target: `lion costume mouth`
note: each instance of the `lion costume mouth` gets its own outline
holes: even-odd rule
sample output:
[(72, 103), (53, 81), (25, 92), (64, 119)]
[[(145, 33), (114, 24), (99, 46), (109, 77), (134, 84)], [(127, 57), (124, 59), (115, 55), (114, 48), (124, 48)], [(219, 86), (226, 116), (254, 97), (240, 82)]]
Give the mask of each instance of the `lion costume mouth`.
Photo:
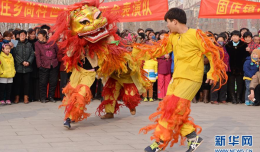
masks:
[(108, 36), (109, 34), (109, 33), (106, 27), (107, 23), (105, 25), (100, 28), (99, 28), (95, 30), (83, 33), (79, 33), (78, 35), (83, 37), (88, 41), (92, 43), (95, 43), (100, 40)]

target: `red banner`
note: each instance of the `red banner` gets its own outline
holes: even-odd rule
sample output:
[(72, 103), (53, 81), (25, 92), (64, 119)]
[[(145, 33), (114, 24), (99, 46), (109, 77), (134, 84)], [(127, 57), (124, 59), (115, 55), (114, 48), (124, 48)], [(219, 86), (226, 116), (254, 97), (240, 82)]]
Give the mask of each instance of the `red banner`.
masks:
[[(57, 17), (60, 11), (66, 10), (67, 5), (58, 5), (39, 3), (25, 1), (15, 0), (0, 0), (0, 22), (13, 23), (55, 23)], [(102, 11), (109, 11), (112, 13), (116, 13), (120, 15), (120, 22), (131, 22), (146, 21), (163, 20), (163, 18), (168, 9), (168, 0), (160, 0), (160, 4), (157, 0), (125, 0), (119, 1), (114, 2), (104, 3), (99, 6)]]
[(239, 19), (260, 19), (260, 3), (258, 2), (254, 2), (242, 0), (201, 0), (201, 4), (200, 9), (199, 18), (220, 18)]

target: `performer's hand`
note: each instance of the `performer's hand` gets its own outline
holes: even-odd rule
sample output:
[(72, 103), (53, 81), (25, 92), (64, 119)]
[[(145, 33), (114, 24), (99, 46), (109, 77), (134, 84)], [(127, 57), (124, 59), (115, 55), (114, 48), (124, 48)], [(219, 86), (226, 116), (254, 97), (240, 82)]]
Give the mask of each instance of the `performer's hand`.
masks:
[(214, 84), (214, 80), (211, 79), (207, 79), (205, 83), (209, 83), (209, 85), (210, 85)]
[(248, 48), (247, 46), (246, 51), (248, 51), (249, 53), (250, 49), (249, 46)]

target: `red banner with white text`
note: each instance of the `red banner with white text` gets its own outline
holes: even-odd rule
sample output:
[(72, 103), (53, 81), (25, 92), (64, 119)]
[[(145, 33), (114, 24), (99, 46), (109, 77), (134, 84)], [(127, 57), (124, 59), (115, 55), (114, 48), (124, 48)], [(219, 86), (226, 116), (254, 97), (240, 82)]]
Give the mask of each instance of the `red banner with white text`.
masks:
[(259, 2), (255, 2), (242, 0), (201, 0), (201, 4), (200, 9), (199, 18), (220, 18), (239, 19), (260, 19), (260, 4)]
[[(0, 0), (0, 22), (13, 23), (55, 23), (56, 19), (60, 11), (66, 10), (67, 5), (57, 5), (41, 3), (37, 3), (33, 2), (16, 0)], [(168, 10), (168, 0), (160, 0), (160, 4), (157, 0), (122, 0), (124, 1), (119, 1), (106, 3), (102, 3), (99, 7), (102, 11), (110, 11), (108, 12), (119, 14), (120, 18), (120, 22), (131, 22), (146, 21), (163, 20), (165, 14)]]

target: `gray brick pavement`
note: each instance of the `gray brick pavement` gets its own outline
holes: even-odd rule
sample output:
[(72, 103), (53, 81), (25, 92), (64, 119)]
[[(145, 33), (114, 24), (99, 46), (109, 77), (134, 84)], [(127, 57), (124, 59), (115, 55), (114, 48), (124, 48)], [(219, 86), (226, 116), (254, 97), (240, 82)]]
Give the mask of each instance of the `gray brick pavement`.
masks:
[[(61, 152), (79, 152), (83, 151), (90, 152), (143, 152), (144, 147), (152, 143), (148, 135), (138, 134), (140, 128), (150, 123), (148, 119), (149, 115), (154, 112), (157, 107), (158, 102), (148, 103), (142, 103), (137, 109), (137, 115), (131, 116), (128, 109), (124, 107), (114, 119), (106, 120), (102, 120), (95, 115), (95, 111), (100, 101), (95, 101), (87, 106), (88, 110), (92, 114), (87, 121), (80, 122), (76, 124), (72, 124), (72, 129), (68, 130), (63, 127), (63, 109), (57, 109), (61, 102), (44, 104), (37, 102), (31, 103), (27, 105), (21, 103), (8, 106), (0, 106), (0, 152)], [(201, 135), (205, 140), (203, 144), (197, 151), (200, 152), (214, 152), (214, 139), (215, 135), (253, 135), (253, 148), (254, 152), (260, 152), (260, 123), (259, 119), (260, 113), (260, 107), (248, 107), (244, 105), (215, 105), (200, 103), (196, 104), (192, 104), (192, 109), (191, 116), (195, 119), (195, 123), (201, 126), (203, 130)], [(171, 148), (167, 148), (165, 152), (185, 152), (186, 147), (180, 147), (179, 144)], [(242, 148), (237, 145), (236, 148)]]

